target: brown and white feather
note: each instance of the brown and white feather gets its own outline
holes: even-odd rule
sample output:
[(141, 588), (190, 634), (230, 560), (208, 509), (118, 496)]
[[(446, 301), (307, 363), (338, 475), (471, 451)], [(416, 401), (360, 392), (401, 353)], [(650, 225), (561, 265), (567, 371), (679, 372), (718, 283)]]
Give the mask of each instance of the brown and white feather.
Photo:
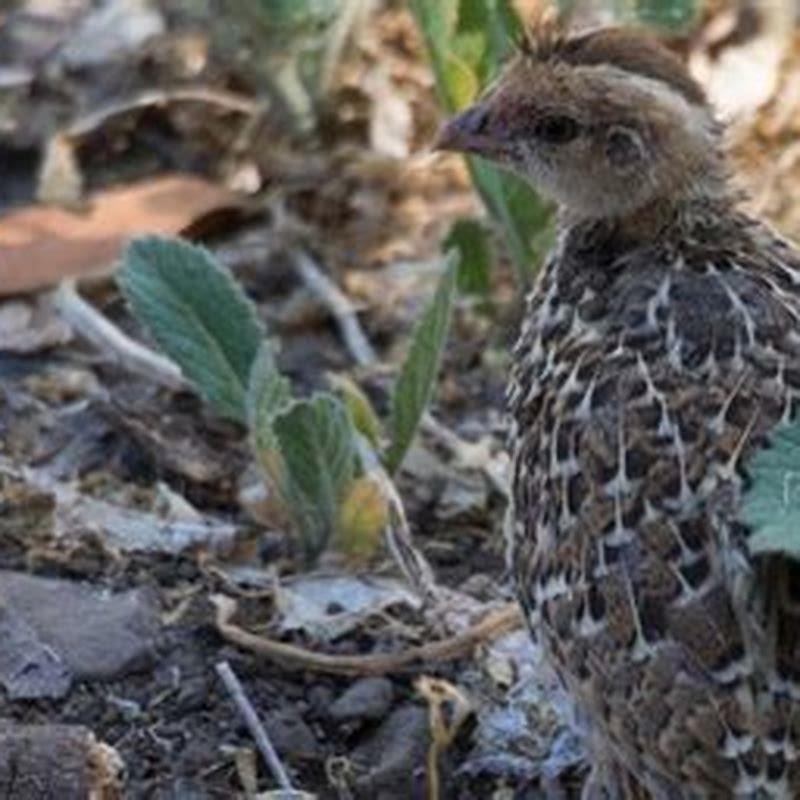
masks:
[(721, 130), (700, 89), (673, 54), (640, 33), (612, 28), (569, 38), (551, 27), (526, 47), (479, 103), (450, 122), (442, 133), (442, 147), (481, 154), (527, 178), (559, 202), (560, 238), (529, 299), (511, 383), (514, 521), (510, 553), (517, 590), (532, 630), (567, 686), (599, 747), (598, 778), (585, 795), (614, 798), (642, 793), (669, 800), (800, 797), (800, 568), (779, 558), (752, 555), (741, 510), (749, 459), (781, 422), (793, 417), (800, 401), (800, 253), (744, 211), (728, 176)]

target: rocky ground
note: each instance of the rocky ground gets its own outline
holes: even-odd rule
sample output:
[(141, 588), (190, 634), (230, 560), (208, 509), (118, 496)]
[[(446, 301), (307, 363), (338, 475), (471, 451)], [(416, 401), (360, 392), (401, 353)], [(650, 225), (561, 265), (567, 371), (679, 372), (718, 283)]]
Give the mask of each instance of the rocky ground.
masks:
[[(114, 262), (131, 235), (154, 231), (202, 239), (239, 280), (280, 345), (281, 368), (305, 391), (321, 386), (330, 372), (355, 379), (380, 412), (387, 410), (389, 381), (439, 273), (442, 241), (456, 220), (482, 214), (459, 159), (431, 155), (427, 148), (440, 117), (418, 34), (402, 2), (367, 2), (346, 46), (326, 68), (323, 99), (275, 89), (274, 79), (296, 47), (313, 47), (313, 33), (259, 32), (234, 4), (116, 0), (100, 8), (79, 0), (42, 0), (0, 10), (0, 614), (0, 794), (10, 798), (266, 798), (278, 786), (218, 669), (229, 664), (260, 719), (294, 788), (321, 798), (527, 798), (576, 796), (586, 767), (580, 745), (565, 723), (566, 705), (520, 625), (505, 574), (502, 533), (505, 493), (503, 384), (522, 303), (501, 245), (485, 295), (459, 299), (434, 407), (435, 423), (426, 426), (397, 480), (417, 556), (431, 567), (426, 596), (403, 561), (385, 549), (358, 570), (332, 552), (310, 569), (265, 497), (242, 429), (220, 418), (154, 361), (140, 361), (125, 342), (152, 343), (130, 315), (114, 282)], [(755, 204), (789, 234), (800, 234), (795, 193), (798, 73), (794, 30), (771, 18), (754, 33), (725, 2), (709, 11), (696, 33), (675, 43), (733, 117), (732, 142)], [(744, 92), (725, 59), (738, 55), (758, 71), (763, 96)], [(339, 288), (364, 340), (349, 337), (330, 285)]]

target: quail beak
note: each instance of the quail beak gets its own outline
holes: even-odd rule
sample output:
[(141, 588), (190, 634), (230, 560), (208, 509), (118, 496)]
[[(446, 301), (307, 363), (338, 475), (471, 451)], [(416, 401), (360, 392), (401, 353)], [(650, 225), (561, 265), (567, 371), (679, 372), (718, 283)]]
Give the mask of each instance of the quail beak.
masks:
[(490, 128), (490, 111), (486, 104), (478, 103), (469, 107), (446, 122), (440, 131), (433, 145), (434, 150), (451, 151), (479, 155), (489, 158), (497, 158), (503, 154), (503, 142)]

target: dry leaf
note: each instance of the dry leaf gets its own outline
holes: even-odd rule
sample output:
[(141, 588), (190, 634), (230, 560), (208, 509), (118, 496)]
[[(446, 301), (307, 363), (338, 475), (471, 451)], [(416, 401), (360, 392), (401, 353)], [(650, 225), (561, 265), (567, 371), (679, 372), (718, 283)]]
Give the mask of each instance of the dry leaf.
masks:
[(346, 555), (348, 559), (358, 563), (366, 562), (373, 556), (380, 545), (383, 533), (389, 519), (388, 504), (380, 486), (369, 475), (356, 480), (348, 487), (340, 507), (337, 528), (337, 549)]
[(193, 176), (170, 175), (100, 192), (90, 197), (87, 210), (81, 214), (59, 208), (36, 205), (13, 210), (0, 218), (0, 296), (29, 292), (55, 284), (66, 278), (102, 274), (110, 271), (122, 248), (130, 238), (144, 233), (175, 235), (199, 224), (215, 212), (242, 207), (236, 195), (217, 185)]

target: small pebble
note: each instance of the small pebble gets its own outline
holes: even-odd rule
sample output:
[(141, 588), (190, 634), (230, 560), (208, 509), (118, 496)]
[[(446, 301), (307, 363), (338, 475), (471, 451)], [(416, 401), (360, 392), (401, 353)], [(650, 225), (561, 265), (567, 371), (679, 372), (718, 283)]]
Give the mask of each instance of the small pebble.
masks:
[(355, 720), (378, 720), (386, 716), (392, 704), (394, 697), (394, 689), (392, 683), (387, 678), (373, 677), (359, 680), (352, 685), (334, 702), (329, 711), (331, 718), (339, 722)]

